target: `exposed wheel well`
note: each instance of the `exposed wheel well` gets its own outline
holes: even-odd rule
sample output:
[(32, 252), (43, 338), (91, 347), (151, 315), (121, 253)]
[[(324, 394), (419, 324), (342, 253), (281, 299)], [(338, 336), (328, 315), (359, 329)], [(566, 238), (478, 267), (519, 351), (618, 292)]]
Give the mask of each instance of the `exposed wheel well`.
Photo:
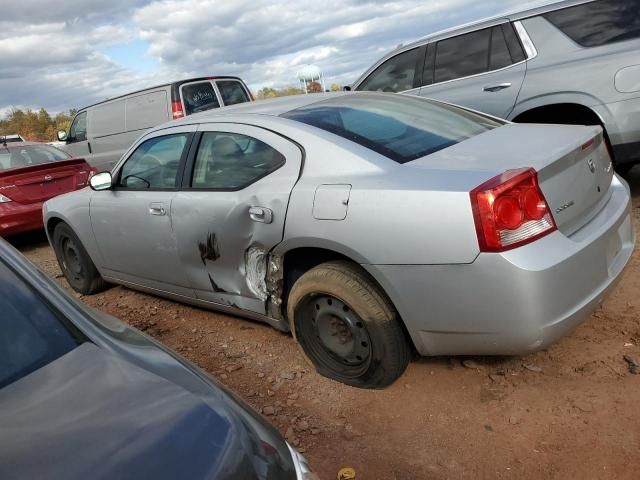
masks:
[(46, 228), (47, 233), (51, 239), (53, 238), (53, 234), (56, 227), (59, 223), (63, 223), (63, 220), (59, 218), (53, 218), (49, 219), (47, 223)]
[[(344, 260), (352, 263), (361, 268), (357, 262), (346, 256), (337, 252), (326, 249), (310, 247), (301, 247), (286, 252), (283, 259), (283, 276), (282, 311), (286, 313), (289, 293), (296, 280), (306, 272), (316, 266), (329, 261)], [(394, 305), (399, 320), (406, 337), (415, 351), (415, 346), (397, 310)], [(376, 286), (386, 295), (385, 291), (382, 287), (369, 273), (362, 269), (365, 274), (370, 280)], [(393, 306), (393, 301), (389, 299)]]
[(560, 124), (583, 125), (600, 125), (604, 127), (600, 118), (594, 111), (587, 107), (579, 104), (565, 103), (561, 104), (554, 104), (538, 107), (524, 112), (515, 117), (513, 121), (517, 123), (543, 123)]
[(606, 128), (599, 116), (591, 109), (583, 105), (570, 103), (561, 103), (542, 106), (523, 112), (512, 120), (517, 123), (541, 123), (558, 124), (581, 125), (599, 125), (603, 128), (604, 138), (611, 156), (615, 163), (614, 151), (611, 144)]

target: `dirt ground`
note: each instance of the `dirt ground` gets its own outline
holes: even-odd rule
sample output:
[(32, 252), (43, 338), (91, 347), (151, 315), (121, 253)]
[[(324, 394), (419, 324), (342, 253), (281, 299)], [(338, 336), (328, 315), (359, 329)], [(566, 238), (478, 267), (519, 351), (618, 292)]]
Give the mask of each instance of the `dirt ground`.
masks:
[[(602, 306), (583, 325), (549, 349), (523, 358), (425, 358), (412, 362), (403, 377), (384, 391), (362, 391), (325, 379), (307, 366), (291, 337), (259, 324), (167, 301), (120, 287), (82, 300), (149, 333), (210, 372), (242, 396), (306, 455), (321, 479), (336, 479), (339, 468), (347, 466), (355, 468), (358, 480), (487, 478), (491, 479), (640, 479), (640, 375), (630, 374), (624, 355), (640, 360), (640, 254), (636, 251), (618, 287)], [(52, 252), (42, 234), (13, 240), (26, 256), (66, 286)], [(640, 228), (640, 166), (629, 177), (634, 193), (634, 222), (637, 233)]]

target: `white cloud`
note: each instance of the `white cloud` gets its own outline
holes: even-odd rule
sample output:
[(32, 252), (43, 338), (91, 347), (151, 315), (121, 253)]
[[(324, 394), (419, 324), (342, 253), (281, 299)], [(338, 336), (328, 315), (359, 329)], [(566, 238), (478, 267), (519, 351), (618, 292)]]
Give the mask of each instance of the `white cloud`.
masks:
[[(53, 111), (77, 107), (145, 86), (195, 75), (232, 74), (241, 76), (253, 87), (295, 85), (297, 70), (304, 64), (315, 63), (323, 70), (327, 82), (347, 83), (352, 81), (379, 57), (402, 42), (412, 41), (434, 30), (472, 20), (532, 1), (528, 0), (398, 0), (383, 2), (368, 0), (327, 0), (323, 2), (294, 3), (282, 0), (236, 0), (224, 2), (217, 0), (66, 0), (54, 7), (44, 0), (21, 0), (19, 8), (9, 8), (2, 4), (13, 0), (0, 0), (0, 93), (0, 112), (11, 106), (45, 107)], [(151, 74), (142, 74), (119, 65), (100, 50), (125, 44), (138, 39), (148, 44), (146, 55), (158, 61), (159, 68)]]

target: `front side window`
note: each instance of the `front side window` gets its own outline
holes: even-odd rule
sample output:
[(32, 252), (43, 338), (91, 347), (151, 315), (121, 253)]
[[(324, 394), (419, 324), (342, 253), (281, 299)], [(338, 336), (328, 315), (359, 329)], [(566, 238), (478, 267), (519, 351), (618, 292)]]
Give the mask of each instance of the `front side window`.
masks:
[(69, 136), (69, 142), (76, 142), (85, 141), (87, 138), (87, 112), (82, 112), (76, 116), (70, 129)]
[(435, 66), (435, 83), (442, 82), (486, 72), (488, 68), (490, 46), (491, 28), (478, 31), (443, 40), (437, 43)]
[(419, 55), (420, 48), (416, 48), (411, 50), (401, 53), (383, 63), (358, 87), (358, 90), (367, 91), (400, 92), (414, 88), (414, 78)]
[(72, 334), (45, 303), (5, 265), (0, 263), (0, 343), (0, 389), (41, 368), (74, 349), (81, 340)]
[(265, 176), (283, 165), (285, 161), (284, 156), (272, 147), (257, 139), (242, 134), (221, 132), (205, 132), (202, 137), (195, 161), (192, 182), (192, 188), (232, 190), (243, 188)]
[(184, 85), (181, 89), (185, 110), (187, 115), (221, 107), (213, 85), (209, 81), (203, 82)]
[(0, 170), (12, 168), (18, 168), (70, 159), (72, 157), (64, 152), (54, 147), (47, 145), (26, 145), (16, 147), (10, 146), (4, 150), (0, 150)]
[(631, 39), (640, 38), (640, 10), (637, 0), (599, 0), (597, 1), (559, 10), (545, 14), (545, 18), (579, 45), (586, 47), (594, 47)]
[(183, 133), (153, 138), (142, 143), (125, 162), (121, 170), (117, 187), (127, 189), (170, 189), (176, 187), (178, 169), (182, 155), (190, 134)]
[(216, 81), (224, 105), (231, 105), (248, 102), (249, 98), (244, 88), (238, 81), (230, 80)]
[(319, 102), (287, 112), (281, 116), (310, 125), (332, 133), (370, 149), (398, 163), (405, 163), (438, 151), (502, 125), (496, 120), (449, 105), (422, 98), (409, 96), (377, 95), (358, 94)]

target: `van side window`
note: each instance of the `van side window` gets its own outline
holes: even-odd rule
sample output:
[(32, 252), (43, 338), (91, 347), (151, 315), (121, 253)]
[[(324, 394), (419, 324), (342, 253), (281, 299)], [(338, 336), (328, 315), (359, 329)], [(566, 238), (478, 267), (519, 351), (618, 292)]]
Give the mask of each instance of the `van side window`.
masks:
[(409, 90), (414, 88), (414, 81), (417, 63), (419, 59), (420, 48), (414, 48), (393, 57), (382, 64), (358, 87), (358, 90), (371, 91), (398, 92)]
[(118, 189), (171, 189), (176, 187), (178, 169), (182, 155), (190, 135), (185, 133), (156, 137), (148, 140), (139, 145), (126, 161), (121, 170), (117, 184)]
[(217, 95), (211, 82), (208, 81), (184, 85), (183, 85), (181, 89), (184, 104), (187, 115), (194, 113), (200, 112), (215, 108), (219, 108), (220, 104)]
[(87, 139), (87, 125), (86, 127), (87, 112), (82, 112), (76, 116), (70, 129), (69, 136), (69, 143), (84, 141)]
[(440, 41), (437, 45), (435, 67), (435, 82), (437, 83), (486, 72), (488, 67), (490, 39), (491, 35), (491, 29), (485, 29)]
[(195, 188), (200, 188), (222, 190), (238, 190), (251, 184), (282, 166), (285, 162), (284, 156), (273, 148), (260, 140), (241, 134), (221, 132), (205, 132), (202, 137), (195, 161), (191, 186)]
[(585, 47), (591, 47), (600, 46), (631, 39), (640, 38), (640, 11), (637, 0), (600, 0), (566, 8), (542, 15), (557, 28), (578, 44)]

